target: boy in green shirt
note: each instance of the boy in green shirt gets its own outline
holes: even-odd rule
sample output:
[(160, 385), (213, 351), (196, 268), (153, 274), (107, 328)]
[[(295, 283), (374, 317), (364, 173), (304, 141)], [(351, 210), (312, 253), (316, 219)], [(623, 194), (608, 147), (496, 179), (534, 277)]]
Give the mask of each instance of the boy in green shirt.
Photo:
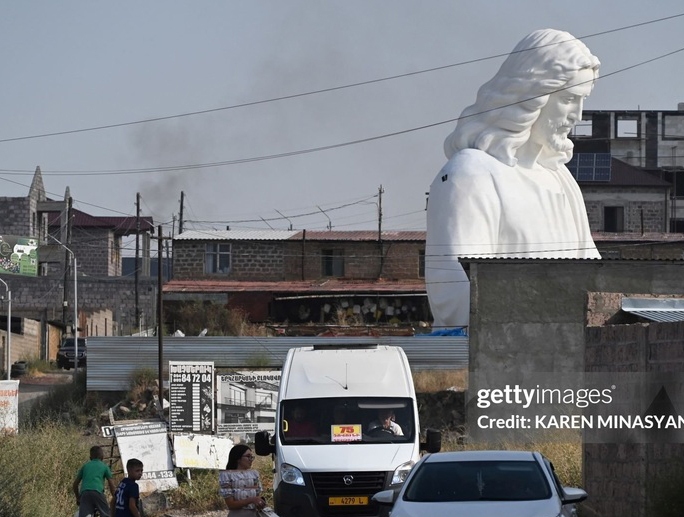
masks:
[(79, 508), (79, 517), (85, 517), (89, 515), (94, 515), (95, 510), (99, 511), (101, 517), (109, 517), (109, 505), (104, 494), (104, 479), (108, 482), (110, 493), (114, 495), (115, 487), (110, 468), (103, 462), (104, 454), (102, 448), (98, 446), (93, 446), (90, 450), (90, 461), (86, 462), (78, 471), (75, 479), (73, 483), (73, 489)]

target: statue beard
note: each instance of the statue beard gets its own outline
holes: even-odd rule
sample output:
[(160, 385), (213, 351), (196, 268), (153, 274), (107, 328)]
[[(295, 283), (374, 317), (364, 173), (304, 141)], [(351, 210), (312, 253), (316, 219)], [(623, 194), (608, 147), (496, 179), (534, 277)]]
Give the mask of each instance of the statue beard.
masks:
[(574, 143), (568, 137), (570, 130), (566, 128), (571, 128), (575, 125), (567, 121), (559, 123), (552, 123), (550, 120), (548, 124), (549, 133), (548, 148), (549, 154), (553, 156), (551, 161), (556, 163), (556, 167), (564, 164), (570, 161), (573, 155)]
[[(548, 129), (550, 137), (548, 142), (551, 150), (561, 154), (572, 153), (574, 146), (573, 142), (569, 140), (568, 135), (574, 126), (575, 125), (567, 121), (556, 123), (549, 121), (548, 124)], [(567, 128), (571, 128), (570, 129), (566, 131)]]

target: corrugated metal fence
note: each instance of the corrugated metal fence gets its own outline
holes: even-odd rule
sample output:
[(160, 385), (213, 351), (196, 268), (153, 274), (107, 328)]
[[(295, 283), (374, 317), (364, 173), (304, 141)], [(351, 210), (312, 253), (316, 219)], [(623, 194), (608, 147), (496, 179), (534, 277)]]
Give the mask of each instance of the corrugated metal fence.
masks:
[[(168, 378), (167, 369), (168, 361), (213, 361), (216, 368), (234, 368), (261, 367), (280, 370), (289, 348), (319, 344), (365, 344), (374, 343), (403, 347), (412, 370), (439, 369), (455, 369), (468, 367), (468, 338), (444, 336), (398, 337), (337, 337), (331, 338), (309, 337), (206, 337), (165, 337), (163, 341), (163, 361), (165, 365), (164, 379)], [(126, 391), (130, 385), (129, 379), (132, 372), (139, 368), (148, 368), (158, 371), (158, 338), (136, 337), (89, 337), (88, 341), (87, 360), (87, 391)]]

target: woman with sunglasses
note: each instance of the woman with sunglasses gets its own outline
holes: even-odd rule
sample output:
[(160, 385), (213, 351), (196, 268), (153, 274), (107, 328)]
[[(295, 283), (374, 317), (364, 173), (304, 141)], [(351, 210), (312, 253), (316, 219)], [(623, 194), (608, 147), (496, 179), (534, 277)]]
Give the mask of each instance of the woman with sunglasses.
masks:
[(232, 447), (225, 470), (219, 472), (219, 493), (224, 499), (229, 510), (230, 517), (253, 517), (257, 514), (257, 510), (261, 510), (266, 506), (266, 502), (261, 496), (263, 488), (258, 471), (252, 468), (252, 464), (255, 458), (254, 454), (248, 446), (243, 444), (239, 444)]

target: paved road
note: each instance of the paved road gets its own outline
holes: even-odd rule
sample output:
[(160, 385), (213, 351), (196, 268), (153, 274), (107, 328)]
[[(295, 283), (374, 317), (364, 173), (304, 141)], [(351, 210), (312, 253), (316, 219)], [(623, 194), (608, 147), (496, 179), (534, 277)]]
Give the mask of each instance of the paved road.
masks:
[(72, 381), (73, 373), (65, 371), (57, 371), (38, 378), (24, 378), (23, 376), (19, 378), (19, 409), (25, 408), (38, 398), (48, 393), (56, 385), (63, 384)]

